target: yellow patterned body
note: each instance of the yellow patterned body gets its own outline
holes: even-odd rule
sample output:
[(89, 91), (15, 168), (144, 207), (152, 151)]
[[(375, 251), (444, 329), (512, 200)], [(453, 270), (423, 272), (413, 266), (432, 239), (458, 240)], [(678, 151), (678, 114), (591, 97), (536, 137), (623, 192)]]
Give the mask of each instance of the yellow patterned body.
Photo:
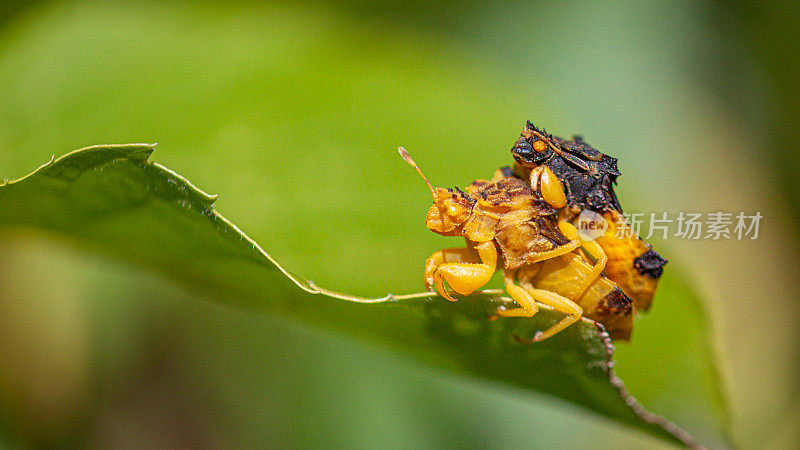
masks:
[(594, 239), (603, 249), (608, 259), (604, 271), (605, 275), (616, 282), (622, 290), (631, 297), (637, 310), (646, 310), (650, 307), (658, 281), (658, 279), (636, 270), (635, 263), (642, 255), (652, 251), (651, 246), (631, 231), (624, 217), (614, 210), (602, 213), (608, 224), (608, 227), (603, 235)]

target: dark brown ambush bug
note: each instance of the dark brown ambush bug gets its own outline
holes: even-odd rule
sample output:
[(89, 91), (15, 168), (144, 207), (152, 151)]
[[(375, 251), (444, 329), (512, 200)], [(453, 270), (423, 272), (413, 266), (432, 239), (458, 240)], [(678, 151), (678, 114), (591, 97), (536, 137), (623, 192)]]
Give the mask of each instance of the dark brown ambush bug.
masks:
[(529, 342), (541, 341), (556, 334), (584, 316), (603, 323), (614, 339), (629, 339), (632, 326), (632, 300), (611, 280), (603, 275), (606, 258), (600, 246), (594, 242), (581, 241), (574, 226), (563, 218), (567, 200), (561, 184), (551, 169), (544, 165), (532, 169), (526, 179), (518, 178), (509, 168), (499, 169), (491, 180), (476, 180), (463, 191), (432, 186), (402, 147), (399, 154), (425, 179), (434, 199), (426, 218), (426, 226), (436, 233), (446, 236), (462, 236), (466, 239), (467, 247), (440, 250), (430, 255), (425, 266), (425, 285), (449, 300), (455, 300), (445, 287), (445, 283), (459, 295), (468, 295), (485, 285), (497, 269), (502, 269), (506, 291), (520, 307), (509, 309), (501, 306), (495, 314), (505, 317), (531, 317), (538, 312), (537, 302), (546, 305), (567, 316), (545, 331), (536, 333)]
[[(545, 132), (528, 121), (511, 151), (515, 161), (514, 174), (528, 180), (534, 170), (543, 166), (548, 167), (565, 186), (567, 220), (574, 220), (585, 210), (596, 212), (604, 218), (608, 226), (604, 233), (595, 239), (608, 257), (604, 273), (610, 279), (619, 285), (633, 300), (636, 309), (646, 310), (650, 307), (657, 282), (667, 261), (653, 250), (650, 245), (630, 231), (613, 187), (620, 173), (617, 167), (617, 159), (602, 153), (589, 145), (579, 136), (574, 136), (572, 140), (566, 140)], [(621, 233), (617, 232), (617, 227), (628, 227)]]

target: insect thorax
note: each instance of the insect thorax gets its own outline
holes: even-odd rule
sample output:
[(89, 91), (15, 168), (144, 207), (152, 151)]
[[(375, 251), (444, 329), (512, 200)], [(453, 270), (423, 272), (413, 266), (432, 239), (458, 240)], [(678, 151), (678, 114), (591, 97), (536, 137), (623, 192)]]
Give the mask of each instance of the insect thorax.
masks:
[(560, 231), (557, 226), (557, 212), (539, 197), (531, 188), (527, 182), (514, 176), (508, 168), (498, 169), (492, 180), (476, 180), (466, 189), (476, 201), (472, 215), (463, 228), (463, 235), (469, 240), (475, 242), (486, 242), (493, 239), (499, 248), (505, 268), (512, 269), (533, 261), (540, 254), (570, 242)]

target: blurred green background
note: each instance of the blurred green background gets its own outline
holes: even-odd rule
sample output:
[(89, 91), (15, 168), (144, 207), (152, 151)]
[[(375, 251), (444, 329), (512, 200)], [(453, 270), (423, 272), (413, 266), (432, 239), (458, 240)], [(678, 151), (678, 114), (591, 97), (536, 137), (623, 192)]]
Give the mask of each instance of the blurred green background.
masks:
[[(759, 212), (764, 216), (757, 241), (650, 239), (670, 261), (671, 285), (689, 286), (704, 301), (729, 406), (733, 439), (742, 448), (796, 448), (800, 440), (798, 286), (797, 260), (800, 201), (797, 88), (800, 7), (788, 2), (731, 6), (714, 2), (395, 3), (344, 1), (300, 3), (191, 2), (6, 2), (0, 12), (0, 178), (17, 178), (68, 150), (99, 143), (160, 142), (153, 159), (220, 197), (216, 207), (293, 271), (331, 288), (363, 295), (419, 291), (421, 262), (435, 249), (458, 244), (428, 232), (421, 223), (429, 201), (424, 186), (395, 153), (397, 145), (405, 145), (435, 184), (463, 185), (510, 161), (508, 152), (527, 118), (560, 135), (583, 134), (590, 143), (620, 159), (619, 195), (626, 211)], [(668, 444), (554, 400), (451, 376), (372, 346), (286, 320), (224, 308), (158, 275), (74, 249), (56, 238), (23, 229), (0, 233), (0, 441), (28, 446), (173, 447), (327, 446), (357, 448), (484, 447), (662, 447)], [(671, 401), (669, 379), (655, 386), (636, 351), (636, 333), (632, 344), (618, 344), (619, 373), (632, 393), (657, 412), (681, 410)], [(667, 315), (670, 285), (658, 292), (653, 310), (636, 325), (678, 334), (685, 318)]]

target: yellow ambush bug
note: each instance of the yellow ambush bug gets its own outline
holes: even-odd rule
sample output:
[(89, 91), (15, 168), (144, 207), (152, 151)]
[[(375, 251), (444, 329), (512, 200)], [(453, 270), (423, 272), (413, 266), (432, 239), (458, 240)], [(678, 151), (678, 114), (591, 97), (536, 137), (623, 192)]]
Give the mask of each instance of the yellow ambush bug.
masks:
[[(584, 316), (603, 323), (614, 338), (628, 339), (632, 326), (632, 301), (615, 283), (602, 275), (607, 259), (601, 247), (593, 242), (582, 242), (575, 227), (567, 221), (562, 213), (567, 204), (567, 198), (560, 182), (551, 169), (543, 165), (530, 171), (526, 179), (519, 178), (508, 168), (497, 170), (491, 180), (476, 180), (464, 190), (433, 187), (402, 146), (399, 153), (424, 179), (433, 197), (433, 204), (426, 215), (426, 225), (431, 231), (446, 236), (460, 236), (465, 238), (467, 247), (443, 249), (434, 253), (425, 262), (425, 285), (448, 300), (455, 301), (447, 287), (464, 297), (483, 287), (498, 269), (502, 270), (506, 293), (520, 306), (515, 308), (500, 307), (495, 313), (501, 317), (533, 317), (538, 311), (537, 301), (566, 316), (547, 330), (537, 332), (530, 341), (516, 338), (522, 342), (538, 342), (553, 336)], [(584, 251), (594, 262), (583, 257)]]

